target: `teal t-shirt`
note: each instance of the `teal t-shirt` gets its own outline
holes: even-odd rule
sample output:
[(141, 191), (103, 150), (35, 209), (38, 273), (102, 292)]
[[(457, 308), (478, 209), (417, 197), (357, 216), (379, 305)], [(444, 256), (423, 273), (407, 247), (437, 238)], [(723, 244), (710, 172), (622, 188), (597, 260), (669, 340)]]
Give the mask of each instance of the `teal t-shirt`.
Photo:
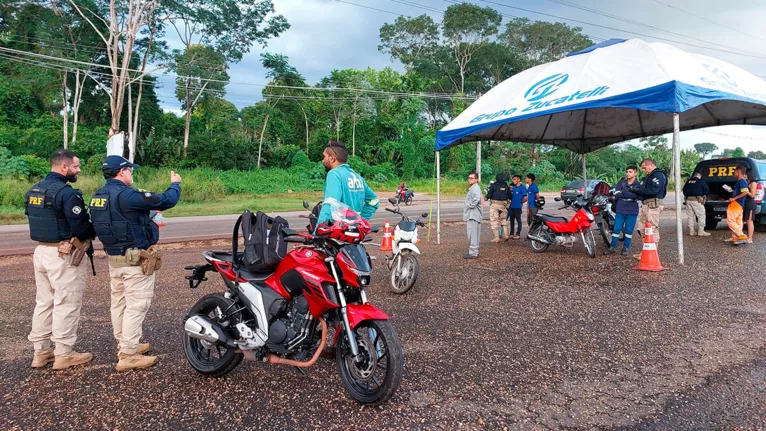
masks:
[[(370, 220), (379, 207), (379, 201), (376, 195), (361, 176), (350, 168), (348, 164), (343, 164), (327, 172), (323, 202), (326, 203), (330, 200), (336, 200), (346, 205), (358, 213), (366, 220)], [(318, 224), (331, 219), (331, 207), (324, 204), (317, 220)]]

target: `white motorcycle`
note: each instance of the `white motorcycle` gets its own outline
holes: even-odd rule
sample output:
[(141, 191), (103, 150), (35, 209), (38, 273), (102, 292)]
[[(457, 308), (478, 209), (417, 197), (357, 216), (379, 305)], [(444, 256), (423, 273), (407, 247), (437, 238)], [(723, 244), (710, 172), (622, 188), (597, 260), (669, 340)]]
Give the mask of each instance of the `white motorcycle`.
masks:
[(390, 198), (389, 201), (395, 208), (385, 208), (385, 210), (401, 216), (402, 218), (394, 229), (392, 245), (392, 255), (386, 256), (387, 266), (391, 273), (390, 281), (393, 292), (399, 294), (405, 293), (413, 287), (419, 273), (419, 262), (416, 255), (421, 253), (416, 245), (419, 241), (418, 238), (417, 227), (426, 225), (419, 219), (428, 217), (428, 213), (423, 213), (420, 217), (415, 220), (411, 220), (408, 216), (400, 212), (399, 207), (395, 198)]

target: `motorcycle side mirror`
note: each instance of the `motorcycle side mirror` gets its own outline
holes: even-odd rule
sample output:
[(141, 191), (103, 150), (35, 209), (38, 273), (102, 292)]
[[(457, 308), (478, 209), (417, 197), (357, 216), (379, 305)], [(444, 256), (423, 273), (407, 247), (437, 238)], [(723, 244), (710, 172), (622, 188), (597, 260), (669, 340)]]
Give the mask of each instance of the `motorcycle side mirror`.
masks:
[(392, 197), (393, 198), (389, 198), (388, 201), (393, 205), (397, 205), (397, 203), (396, 199)]
[(560, 202), (561, 200), (561, 198), (559, 197), (555, 197), (554, 200), (556, 202)]
[(304, 200), (303, 201), (302, 206), (303, 204), (304, 209), (309, 209), (309, 205), (308, 201)]
[(423, 218), (427, 218), (428, 217), (428, 213), (425, 213), (425, 212), (421, 214), (422, 219)]

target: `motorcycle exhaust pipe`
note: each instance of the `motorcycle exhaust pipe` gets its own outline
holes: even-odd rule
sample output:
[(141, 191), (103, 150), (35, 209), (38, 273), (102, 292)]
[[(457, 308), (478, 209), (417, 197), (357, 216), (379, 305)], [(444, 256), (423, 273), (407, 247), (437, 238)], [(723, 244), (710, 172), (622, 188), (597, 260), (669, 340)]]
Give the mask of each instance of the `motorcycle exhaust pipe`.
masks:
[(187, 316), (184, 323), (184, 330), (187, 335), (193, 338), (203, 340), (212, 343), (225, 345), (232, 348), (236, 347), (234, 343), (218, 325), (210, 321), (206, 316), (198, 315), (191, 316)]
[(544, 243), (545, 244), (551, 245), (553, 244), (549, 241), (543, 238), (537, 236), (529, 235), (527, 237), (528, 239)]
[(325, 347), (328, 329), (326, 322), (322, 317), (319, 321), (322, 331), (320, 344), (311, 359), (307, 361), (300, 361), (287, 359), (273, 354), (268, 354), (268, 363), (272, 365), (280, 364), (293, 366), (301, 368), (306, 368), (315, 364)]

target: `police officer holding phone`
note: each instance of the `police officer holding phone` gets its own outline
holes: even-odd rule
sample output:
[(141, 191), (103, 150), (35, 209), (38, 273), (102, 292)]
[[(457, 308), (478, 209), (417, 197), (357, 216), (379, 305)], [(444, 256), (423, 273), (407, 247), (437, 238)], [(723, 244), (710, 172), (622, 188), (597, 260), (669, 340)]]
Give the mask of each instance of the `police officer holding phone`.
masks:
[(25, 213), (28, 218), (31, 239), (39, 242), (34, 252), (34, 272), (37, 291), (31, 331), (28, 338), (34, 345), (33, 368), (41, 368), (52, 362), (55, 371), (86, 363), (92, 359), (92, 354), (75, 352), (73, 348), (76, 341), (83, 295), (86, 284), (86, 268), (76, 257), (77, 250), (89, 249), (91, 240), (95, 235), (80, 191), (71, 187), (70, 183), (76, 183), (80, 170), (80, 161), (74, 152), (64, 149), (53, 151), (50, 157), (51, 171), (43, 180), (33, 186), (25, 196)]
[(165, 192), (160, 194), (133, 188), (133, 169), (140, 167), (119, 156), (108, 156), (102, 165), (102, 170), (107, 183), (92, 196), (90, 207), (94, 228), (107, 253), (111, 283), (111, 318), (113, 326), (113, 334), (119, 346), (116, 371), (144, 368), (154, 365), (157, 361), (157, 356), (142, 355), (152, 349), (150, 345), (140, 343), (143, 323), (154, 295), (155, 281), (154, 271), (160, 268), (161, 258), (159, 252), (152, 247), (159, 240), (159, 229), (150, 217), (150, 210), (166, 210), (176, 206), (181, 194), (181, 177), (171, 170), (170, 177), (171, 184)]

